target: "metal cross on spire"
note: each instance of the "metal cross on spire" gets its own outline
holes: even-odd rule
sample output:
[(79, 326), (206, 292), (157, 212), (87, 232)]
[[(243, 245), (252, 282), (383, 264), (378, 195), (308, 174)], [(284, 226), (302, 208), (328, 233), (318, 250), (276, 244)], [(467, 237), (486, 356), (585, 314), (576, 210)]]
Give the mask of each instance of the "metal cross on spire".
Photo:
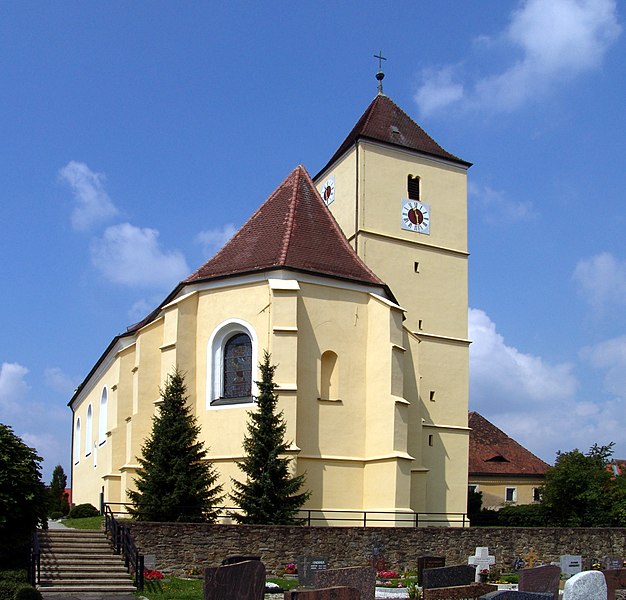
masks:
[(378, 80), (378, 94), (383, 94), (383, 88), (382, 81), (384, 78), (384, 73), (382, 70), (382, 61), (387, 59), (382, 56), (382, 50), (379, 50), (379, 54), (374, 56), (374, 58), (377, 58), (379, 62), (379, 69), (376, 75), (376, 79)]

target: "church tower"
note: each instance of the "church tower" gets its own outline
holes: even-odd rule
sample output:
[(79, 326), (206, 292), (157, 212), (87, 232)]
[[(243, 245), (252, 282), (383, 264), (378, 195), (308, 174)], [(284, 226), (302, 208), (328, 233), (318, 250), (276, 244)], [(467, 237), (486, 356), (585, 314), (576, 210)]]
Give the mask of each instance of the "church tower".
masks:
[(411, 469), (411, 510), (423, 511), (465, 512), (468, 435), (467, 423), (469, 354), (468, 323), (467, 172), (471, 164), (447, 152), (386, 95), (380, 91), (335, 154), (313, 179), (324, 200), (358, 255), (388, 286), (404, 310), (405, 341), (401, 350), (403, 369), (402, 397), (411, 404), (407, 448), (414, 460)]

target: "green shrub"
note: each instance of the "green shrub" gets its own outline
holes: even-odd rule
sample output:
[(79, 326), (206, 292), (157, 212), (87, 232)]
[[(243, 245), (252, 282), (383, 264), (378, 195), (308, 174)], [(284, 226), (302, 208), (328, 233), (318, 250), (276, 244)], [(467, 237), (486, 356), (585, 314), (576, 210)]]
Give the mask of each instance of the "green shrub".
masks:
[(0, 600), (14, 600), (15, 590), (17, 584), (13, 581), (4, 580), (0, 580)]
[(99, 510), (92, 505), (87, 503), (75, 506), (70, 510), (69, 517), (72, 518), (81, 518), (94, 517), (100, 515)]
[(19, 586), (16, 590), (14, 597), (15, 600), (42, 600), (42, 595), (38, 590), (31, 586), (27, 584), (19, 584)]
[(6, 581), (24, 583), (28, 582), (28, 576), (26, 570), (0, 570), (0, 581)]
[(57, 520), (62, 518), (64, 516), (62, 512), (59, 511), (55, 511), (50, 513), (49, 518), (53, 520)]
[(547, 519), (545, 510), (541, 504), (529, 504), (527, 505), (504, 506), (498, 513), (498, 520), (500, 525), (506, 527), (545, 527)]

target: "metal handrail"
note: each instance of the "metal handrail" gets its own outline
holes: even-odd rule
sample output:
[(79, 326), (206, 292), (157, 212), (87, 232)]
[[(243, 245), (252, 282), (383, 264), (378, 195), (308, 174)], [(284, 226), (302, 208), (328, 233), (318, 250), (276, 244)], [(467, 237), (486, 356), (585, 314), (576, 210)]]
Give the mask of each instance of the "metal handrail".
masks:
[(103, 503), (103, 508), (105, 519), (105, 532), (110, 537), (115, 553), (123, 556), (125, 565), (129, 572), (133, 574), (136, 587), (139, 591), (143, 590), (144, 584), (144, 556), (138, 551), (130, 530), (126, 525), (119, 523), (116, 519), (109, 503)]
[[(371, 511), (349, 510), (300, 509), (295, 517), (305, 526), (314, 526), (316, 522), (333, 522), (340, 521), (357, 524), (364, 527), (371, 526), (376, 523), (386, 523), (393, 522), (399, 525), (409, 524), (413, 527), (433, 526), (439, 524), (458, 525), (465, 527), (469, 525), (469, 520), (466, 513), (457, 512), (449, 513), (423, 512), (425, 513), (397, 511)], [(113, 514), (128, 516), (127, 504), (121, 503), (105, 503), (106, 508)], [(241, 510), (236, 507), (215, 507), (214, 511), (218, 514), (218, 518), (231, 518)], [(121, 507), (114, 511), (112, 507)]]
[(32, 535), (31, 539), (30, 552), (28, 571), (28, 582), (34, 587), (40, 583), (40, 569), (41, 553), (38, 533), (35, 531)]

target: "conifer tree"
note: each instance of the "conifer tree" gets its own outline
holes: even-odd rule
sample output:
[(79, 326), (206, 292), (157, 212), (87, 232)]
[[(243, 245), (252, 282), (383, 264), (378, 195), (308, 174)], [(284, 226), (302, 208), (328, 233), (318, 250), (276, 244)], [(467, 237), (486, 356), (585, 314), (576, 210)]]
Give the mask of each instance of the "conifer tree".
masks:
[(218, 476), (213, 467), (206, 459), (207, 451), (198, 439), (200, 428), (187, 403), (186, 388), (183, 374), (177, 369), (168, 377), (165, 387), (161, 392), (162, 403), (157, 415), (153, 417), (152, 431), (142, 448), (142, 456), (138, 458), (141, 468), (135, 481), (137, 490), (128, 492), (132, 505), (129, 510), (135, 518), (146, 521), (213, 522), (218, 517), (215, 507), (221, 499), (222, 485), (217, 484)]
[(298, 493), (305, 480), (304, 474), (291, 477), (289, 470), (290, 459), (283, 456), (287, 451), (288, 445), (284, 439), (286, 427), (282, 412), (276, 413), (277, 397), (273, 380), (276, 366), (270, 364), (270, 356), (266, 351), (260, 367), (262, 376), (259, 386), (259, 395), (257, 399), (257, 410), (251, 412), (247, 428), (248, 433), (243, 442), (245, 458), (237, 464), (247, 477), (245, 482), (233, 481), (233, 490), (231, 497), (245, 514), (232, 514), (239, 523), (256, 524), (295, 524), (299, 522), (295, 515), (310, 495), (309, 491)]
[(67, 495), (65, 491), (67, 484), (67, 478), (61, 465), (57, 465), (53, 470), (52, 477), (49, 489), (50, 501), (50, 514), (59, 513), (66, 516), (69, 512), (69, 504)]

